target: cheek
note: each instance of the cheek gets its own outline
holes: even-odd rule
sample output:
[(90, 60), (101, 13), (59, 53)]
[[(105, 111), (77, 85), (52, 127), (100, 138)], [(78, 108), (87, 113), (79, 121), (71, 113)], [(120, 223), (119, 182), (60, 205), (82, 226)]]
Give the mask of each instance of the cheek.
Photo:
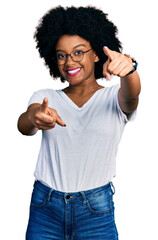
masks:
[(87, 62), (87, 70), (90, 70), (88, 71), (93, 72), (95, 68), (95, 62), (93, 62), (92, 58), (91, 60)]
[(65, 77), (65, 73), (62, 67), (63, 66), (58, 66), (58, 69), (60, 73), (63, 77)]
[(60, 66), (58, 66), (59, 73), (60, 72), (62, 71), (62, 67)]
[(85, 58), (83, 62), (80, 63), (86, 68), (84, 69), (94, 69), (95, 65), (94, 59), (93, 56), (91, 57)]

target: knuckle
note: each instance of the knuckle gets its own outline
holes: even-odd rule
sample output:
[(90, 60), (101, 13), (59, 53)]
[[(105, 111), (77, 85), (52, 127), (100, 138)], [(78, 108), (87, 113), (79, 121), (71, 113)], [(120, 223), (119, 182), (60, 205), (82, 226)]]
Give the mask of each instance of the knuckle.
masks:
[(126, 66), (127, 65), (133, 66), (132, 65), (132, 61), (129, 59), (125, 59)]
[(52, 120), (48, 122), (48, 125), (52, 126), (54, 123), (54, 119), (52, 119)]
[(40, 115), (41, 116), (39, 112), (36, 112), (34, 115), (34, 119), (36, 120), (40, 119)]
[(108, 69), (108, 72), (112, 72), (113, 70), (112, 66), (110, 64), (107, 69)]
[(56, 122), (57, 120), (57, 115), (54, 115), (53, 118), (53, 122)]
[(130, 57), (124, 55), (125, 61), (128, 65), (132, 65), (132, 61)]
[(38, 119), (34, 119), (36, 120), (34, 121), (36, 126), (40, 125), (40, 121)]
[(119, 77), (124, 77), (125, 76), (122, 72), (121, 74), (120, 72)]
[(116, 69), (114, 72), (113, 70), (113, 75), (118, 75), (119, 73)]
[(119, 53), (119, 58), (122, 59), (126, 59), (127, 57), (123, 54)]
[(51, 109), (54, 111), (51, 111), (55, 114), (57, 114), (57, 111), (55, 109)]
[(124, 71), (120, 73), (119, 76), (121, 77), (125, 77), (127, 73), (125, 73)]

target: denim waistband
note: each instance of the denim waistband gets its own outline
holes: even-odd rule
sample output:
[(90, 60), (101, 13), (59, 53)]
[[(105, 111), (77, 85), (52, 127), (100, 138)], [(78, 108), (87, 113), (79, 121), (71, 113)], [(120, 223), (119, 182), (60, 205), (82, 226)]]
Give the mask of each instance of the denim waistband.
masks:
[(96, 197), (103, 194), (104, 193), (110, 190), (112, 190), (113, 194), (115, 193), (115, 190), (113, 185), (112, 182), (110, 182), (107, 184), (103, 186), (89, 190), (76, 192), (61, 192), (57, 190), (53, 190), (55, 189), (49, 187), (45, 185), (41, 182), (37, 180), (36, 180), (34, 184), (34, 187), (36, 187), (40, 190), (48, 194), (48, 198), (49, 200), (52, 196), (53, 197), (60, 200), (69, 200), (74, 201), (72, 200), (78, 201), (85, 200), (91, 198)]

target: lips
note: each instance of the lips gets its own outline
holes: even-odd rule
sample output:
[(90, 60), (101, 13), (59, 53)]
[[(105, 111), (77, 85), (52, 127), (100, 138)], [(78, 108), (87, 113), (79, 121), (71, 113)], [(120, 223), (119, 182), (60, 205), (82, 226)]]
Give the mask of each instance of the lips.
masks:
[(71, 69), (67, 69), (66, 72), (68, 76), (74, 76), (78, 75), (81, 70), (81, 68), (75, 68)]

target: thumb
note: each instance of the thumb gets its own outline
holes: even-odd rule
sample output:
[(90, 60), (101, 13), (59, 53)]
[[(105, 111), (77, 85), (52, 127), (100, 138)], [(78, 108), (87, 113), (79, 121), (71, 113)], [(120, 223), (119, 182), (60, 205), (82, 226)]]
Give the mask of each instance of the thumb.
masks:
[(42, 104), (40, 108), (40, 109), (42, 112), (46, 112), (46, 111), (48, 107), (48, 99), (45, 97), (43, 100)]
[(113, 53), (114, 52), (107, 47), (105, 46), (104, 45), (103, 50), (104, 52), (107, 57), (112, 61), (114, 58)]

